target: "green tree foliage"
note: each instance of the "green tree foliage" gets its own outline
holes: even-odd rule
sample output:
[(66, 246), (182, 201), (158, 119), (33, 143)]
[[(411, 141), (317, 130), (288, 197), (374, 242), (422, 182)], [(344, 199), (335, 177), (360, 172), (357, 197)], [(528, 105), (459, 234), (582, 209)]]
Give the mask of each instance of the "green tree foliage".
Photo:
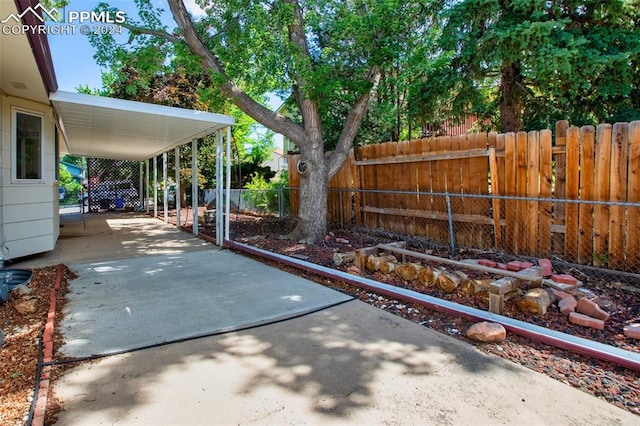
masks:
[(81, 184), (76, 181), (65, 167), (61, 165), (59, 169), (59, 187), (64, 188), (65, 190), (65, 198), (64, 202), (70, 201), (72, 203), (76, 203), (79, 192), (82, 187)]
[[(159, 16), (161, 12), (147, 0), (136, 0), (140, 17), (138, 21), (126, 20), (130, 31), (129, 39), (123, 45), (107, 35), (92, 38), (98, 52), (96, 57), (102, 65), (117, 64), (116, 69), (122, 69), (125, 65), (134, 67), (139, 74), (136, 80), (127, 84), (128, 91), (150, 86), (154, 75), (169, 62), (175, 70), (179, 64), (191, 73), (206, 73), (211, 80), (212, 96), (224, 97), (242, 111), (274, 132), (283, 134), (299, 148), (302, 157), (299, 163), (301, 174), (300, 205), (298, 225), (291, 237), (310, 242), (320, 241), (326, 231), (326, 202), (328, 181), (341, 167), (362, 123), (382, 75), (399, 61), (404, 45), (398, 43), (398, 33), (409, 34), (409, 29), (420, 29), (425, 25), (426, 17), (418, 13), (424, 1), (405, 2), (400, 0), (276, 0), (272, 2), (244, 0), (197, 1), (206, 11), (206, 16), (194, 20), (180, 0), (167, 0), (178, 29), (165, 28)], [(295, 120), (265, 108), (264, 94), (271, 92), (294, 100), (300, 119)], [(325, 155), (325, 146), (332, 149), (332, 155)], [(419, 25), (411, 23), (411, 19), (420, 19)]]
[(415, 104), (421, 105), (419, 113), (437, 120), (442, 114), (461, 117), (469, 113), (477, 113), (483, 118), (491, 119), (502, 132), (550, 126), (558, 119), (567, 119), (576, 124), (640, 118), (640, 28), (638, 0), (560, 1), (526, 0), (465, 0), (445, 3), (440, 51), (421, 76), (421, 84), (414, 86), (411, 96)]

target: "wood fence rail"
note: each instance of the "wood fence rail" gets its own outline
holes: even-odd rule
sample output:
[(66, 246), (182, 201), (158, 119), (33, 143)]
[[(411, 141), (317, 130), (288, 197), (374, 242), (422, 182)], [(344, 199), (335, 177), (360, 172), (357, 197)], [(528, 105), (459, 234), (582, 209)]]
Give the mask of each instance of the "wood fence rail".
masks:
[[(640, 121), (593, 126), (575, 127), (562, 120), (556, 124), (555, 138), (551, 130), (500, 134), (493, 132), (385, 143), (361, 147), (350, 155), (342, 169), (331, 181), (329, 187), (340, 191), (330, 191), (328, 203), (329, 221), (343, 223), (349, 219), (361, 226), (423, 237), (441, 243), (448, 243), (450, 235), (448, 220), (452, 216), (456, 245), (538, 257), (559, 256), (566, 261), (640, 273)], [(298, 155), (289, 155), (290, 187), (300, 186), (296, 167)], [(504, 200), (498, 197), (465, 197), (457, 195), (449, 199), (435, 193), (507, 196)], [(297, 213), (297, 194), (291, 193), (292, 213)]]

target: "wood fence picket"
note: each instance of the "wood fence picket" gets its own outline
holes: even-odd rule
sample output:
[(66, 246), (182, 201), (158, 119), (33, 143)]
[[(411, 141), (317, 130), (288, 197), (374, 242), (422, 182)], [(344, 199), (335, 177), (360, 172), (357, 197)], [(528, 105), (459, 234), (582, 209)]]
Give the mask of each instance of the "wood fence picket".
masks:
[[(567, 261), (623, 270), (640, 272), (640, 206), (628, 206), (614, 203), (640, 203), (640, 121), (592, 126), (575, 127), (563, 120), (556, 124), (555, 135), (549, 130), (499, 134), (494, 132), (430, 138), (365, 146), (350, 154), (343, 168), (330, 182), (331, 191), (328, 200), (329, 220), (426, 238), (438, 243), (449, 244), (447, 201), (442, 193), (451, 193), (450, 200), (456, 245), (484, 249), (493, 249), (512, 254), (542, 257), (559, 256)], [(300, 180), (296, 170), (298, 155), (289, 155), (290, 187), (298, 188)], [(291, 192), (292, 214), (298, 213), (297, 193)]]

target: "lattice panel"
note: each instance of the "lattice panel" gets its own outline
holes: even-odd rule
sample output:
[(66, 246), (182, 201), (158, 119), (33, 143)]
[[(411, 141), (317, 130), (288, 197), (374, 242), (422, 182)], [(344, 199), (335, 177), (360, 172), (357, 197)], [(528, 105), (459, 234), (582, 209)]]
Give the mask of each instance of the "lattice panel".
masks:
[(138, 190), (140, 174), (139, 163), (134, 161), (125, 161), (95, 158), (87, 158), (88, 180), (88, 204), (90, 212), (94, 212), (112, 210), (119, 210), (138, 209), (140, 206), (140, 196)]

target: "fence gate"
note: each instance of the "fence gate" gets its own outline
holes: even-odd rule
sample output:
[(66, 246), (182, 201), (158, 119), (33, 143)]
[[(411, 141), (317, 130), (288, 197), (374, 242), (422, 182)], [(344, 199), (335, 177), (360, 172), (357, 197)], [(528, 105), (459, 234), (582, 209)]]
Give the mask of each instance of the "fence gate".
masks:
[(139, 162), (94, 158), (87, 158), (87, 198), (89, 212), (94, 212), (114, 210), (137, 210), (140, 206), (140, 199), (138, 189), (140, 174)]

